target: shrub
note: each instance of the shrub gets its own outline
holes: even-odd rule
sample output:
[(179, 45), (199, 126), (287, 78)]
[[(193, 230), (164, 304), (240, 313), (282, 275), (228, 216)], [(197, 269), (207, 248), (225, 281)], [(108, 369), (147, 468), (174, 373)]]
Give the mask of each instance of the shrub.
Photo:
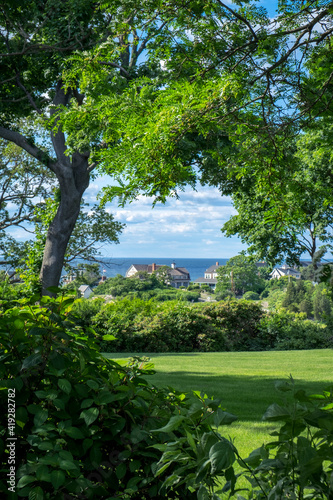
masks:
[(90, 326), (92, 318), (98, 314), (100, 310), (101, 310), (105, 303), (104, 299), (97, 297), (96, 298), (88, 299), (81, 298), (75, 301), (72, 306), (71, 312), (75, 317), (76, 322), (82, 325)]
[(259, 300), (259, 298), (260, 298), (258, 293), (250, 291), (248, 291), (241, 297), (245, 300)]
[(223, 290), (216, 292), (215, 298), (217, 299), (215, 300), (221, 301), (227, 299), (235, 298), (235, 294), (229, 290)]
[(271, 434), (273, 441), (266, 444), (255, 450), (244, 460), (239, 460), (240, 465), (245, 469), (244, 474), (253, 488), (250, 494), (250, 498), (257, 499), (285, 499), (289, 498), (300, 499), (329, 499), (333, 498), (332, 472), (333, 468), (333, 417), (332, 413), (333, 399), (333, 387), (327, 388), (323, 394), (309, 396), (302, 390), (296, 390), (292, 378), (290, 383), (278, 382), (275, 387), (284, 395), (292, 395), (281, 404), (274, 404), (269, 407), (263, 417), (265, 421), (281, 425)]
[(260, 321), (264, 314), (260, 304), (249, 302), (242, 300), (230, 300), (228, 301), (202, 305), (201, 310), (204, 315), (208, 316), (214, 327), (223, 332), (226, 342), (226, 350), (232, 351), (249, 350), (260, 350), (266, 348), (266, 344), (262, 339), (262, 332), (260, 328)]
[(332, 347), (333, 341), (331, 330), (324, 325), (313, 322), (314, 321), (304, 319), (307, 313), (295, 314), (297, 315), (285, 311), (280, 313), (270, 314), (264, 317), (261, 321), (260, 327), (263, 335), (267, 335), (270, 339), (271, 348), (279, 350), (294, 350), (327, 348)]
[[(158, 389), (148, 384), (142, 377), (154, 372), (139, 359), (133, 359), (126, 368), (100, 355), (96, 346), (68, 316), (72, 298), (40, 298), (37, 306), (34, 299), (7, 310), (0, 319), (1, 362), (0, 367), (0, 401), (3, 408), (7, 408), (8, 400), (15, 399), (15, 413), (3, 414), (0, 424), (0, 457), (2, 470), (8, 469), (14, 446), (16, 455), (14, 469), (18, 483), (11, 486), (10, 477), (6, 485), (4, 474), (0, 480), (0, 490), (4, 492), (16, 486), (19, 497), (52, 500), (100, 498), (105, 499), (117, 498), (128, 499), (175, 498), (194, 499), (201, 488), (212, 489), (232, 467), (235, 457), (232, 444), (217, 433), (217, 426), (230, 423), (236, 418), (222, 410), (218, 402), (201, 395), (185, 395), (170, 389)], [(160, 464), (161, 455), (170, 444), (170, 436), (188, 454), (197, 441), (206, 447), (197, 449), (198, 462), (186, 466), (178, 480), (173, 480), (180, 471), (175, 463), (166, 468)], [(7, 440), (6, 432), (15, 433), (17, 447)], [(223, 450), (217, 449), (217, 443), (222, 443)], [(224, 455), (229, 457), (227, 462), (221, 462)]]
[(101, 318), (105, 318), (103, 333), (113, 334), (117, 338), (112, 342), (103, 344), (102, 348), (109, 352), (180, 352), (225, 350), (225, 340), (223, 332), (213, 326), (207, 317), (202, 312), (183, 302), (167, 302), (153, 310), (153, 314), (140, 314), (131, 318), (123, 310), (122, 320), (119, 315), (110, 314), (111, 307), (102, 311), (96, 318), (96, 323), (100, 322)]

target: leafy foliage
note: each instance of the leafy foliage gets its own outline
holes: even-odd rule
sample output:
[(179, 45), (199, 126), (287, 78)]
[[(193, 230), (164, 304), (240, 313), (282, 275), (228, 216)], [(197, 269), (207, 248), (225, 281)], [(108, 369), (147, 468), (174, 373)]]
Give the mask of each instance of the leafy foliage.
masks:
[[(191, 489), (185, 477), (185, 481), (172, 481), (174, 467), (162, 468), (159, 463), (165, 445), (161, 445), (174, 434), (185, 449), (187, 441), (192, 446), (193, 440), (210, 436), (219, 436), (211, 427), (231, 423), (235, 418), (222, 410), (219, 403), (199, 394), (185, 395), (170, 389), (158, 389), (148, 384), (141, 376), (154, 373), (145, 361), (135, 357), (125, 368), (101, 356), (93, 339), (67, 316), (74, 298), (61, 296), (56, 299), (42, 298), (37, 306), (36, 297), (32, 297), (5, 311), (0, 320), (1, 350), (1, 369), (0, 395), (2, 407), (6, 406), (9, 390), (15, 393), (16, 411), (15, 435), (20, 446), (16, 447), (17, 489), (19, 497), (54, 499), (71, 498), (153, 498), (195, 498), (200, 485), (197, 480)], [(0, 453), (2, 468), (7, 466), (8, 452), (6, 442), (7, 416), (3, 413), (0, 426)], [(216, 476), (222, 476), (231, 465), (231, 463), (215, 467)], [(210, 487), (215, 480), (206, 470), (202, 482)], [(210, 459), (210, 449), (213, 443), (209, 442), (202, 458)], [(6, 486), (2, 478), (1, 490), (6, 492)], [(217, 441), (226, 442), (225, 438), (218, 437)]]
[(273, 441), (266, 444), (255, 450), (244, 460), (240, 460), (240, 465), (247, 469), (244, 473), (252, 485), (251, 498), (259, 499), (266, 498), (272, 499), (285, 498), (303, 498), (316, 499), (321, 498), (328, 499), (332, 496), (333, 490), (331, 478), (333, 469), (332, 456), (333, 450), (332, 446), (333, 418), (332, 412), (333, 400), (333, 387), (328, 388), (322, 394), (314, 395), (308, 395), (302, 390), (297, 390), (292, 377), (289, 382), (276, 383), (276, 387), (281, 394), (292, 396), (280, 405), (275, 403), (269, 407), (263, 417), (265, 421), (280, 424), (279, 428), (272, 433)]
[[(283, 424), (273, 435), (274, 441), (264, 445), (243, 459), (232, 442), (220, 434), (223, 427), (235, 421), (236, 417), (223, 409), (219, 401), (200, 393), (182, 394), (170, 388), (160, 389), (150, 385), (142, 376), (154, 373), (146, 359), (133, 357), (125, 367), (102, 356), (93, 340), (94, 332), (82, 329), (69, 313), (74, 298), (60, 294), (57, 299), (34, 297), (19, 301), (14, 308), (10, 303), (3, 303), (4, 311), (0, 319), (1, 360), (0, 371), (0, 398), (2, 407), (6, 407), (9, 395), (15, 395), (15, 435), (17, 439), (16, 456), (17, 492), (19, 497), (33, 499), (98, 498), (105, 499), (116, 498), (146, 500), (153, 498), (221, 500), (225, 493), (237, 493), (237, 479), (244, 474), (250, 483), (248, 498), (257, 499), (269, 498), (276, 500), (286, 495), (301, 498), (305, 491), (309, 499), (330, 499), (333, 492), (330, 477), (332, 473), (333, 394), (332, 387), (320, 395), (308, 396), (302, 391), (295, 390), (291, 384), (279, 384), (280, 393), (293, 395), (284, 405), (274, 403), (264, 415), (264, 420)], [(6, 434), (11, 423), (4, 412), (0, 421), (0, 457), (2, 470), (8, 466), (9, 449)], [(217, 304), (211, 306), (210, 313), (220, 322)], [(0, 479), (0, 489), (6, 491), (5, 479)], [(244, 472), (235, 473), (236, 460)]]
[(260, 276), (255, 263), (251, 257), (240, 254), (228, 260), (226, 265), (219, 267), (217, 271), (217, 278), (218, 282), (216, 288), (216, 293), (228, 291), (237, 294), (243, 294), (247, 291), (260, 292), (265, 288), (265, 282)]

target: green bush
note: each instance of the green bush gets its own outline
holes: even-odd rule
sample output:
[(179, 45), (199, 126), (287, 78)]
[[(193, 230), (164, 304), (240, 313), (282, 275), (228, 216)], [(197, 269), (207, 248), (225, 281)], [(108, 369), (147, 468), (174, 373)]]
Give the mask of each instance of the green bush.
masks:
[[(115, 498), (144, 500), (153, 498), (196, 499), (198, 492), (204, 488), (211, 491), (232, 467), (236, 455), (229, 456), (234, 446), (217, 433), (217, 426), (230, 423), (236, 418), (222, 410), (218, 402), (197, 394), (187, 395), (179, 393), (170, 388), (158, 389), (148, 384), (142, 377), (154, 372), (141, 359), (135, 359), (125, 367), (103, 357), (96, 346), (68, 316), (73, 298), (62, 297), (51, 299), (34, 297), (29, 301), (19, 303), (17, 307), (8, 309), (0, 319), (1, 362), (0, 367), (0, 402), (2, 408), (8, 408), (9, 401), (14, 401), (15, 411), (2, 412), (0, 427), (0, 451), (1, 469), (16, 475), (17, 485), (3, 474), (0, 479), (0, 492), (17, 491), (19, 497), (38, 500), (91, 499), (95, 498), (110, 499)], [(183, 477), (174, 480), (178, 470), (176, 463), (164, 468), (160, 462), (163, 453), (170, 444), (170, 437), (188, 453), (199, 442), (206, 448), (196, 450), (198, 460), (183, 469)], [(221, 462), (216, 468), (216, 460), (225, 455), (229, 462)], [(15, 435), (16, 441), (8, 441), (8, 433)], [(216, 449), (219, 442), (223, 443), (223, 450)], [(16, 463), (11, 462), (14, 454)]]
[(146, 314), (139, 311), (131, 317), (124, 307), (122, 309), (122, 316), (116, 312), (115, 307), (127, 306), (126, 301), (121, 301), (103, 309), (95, 319), (97, 330), (102, 320), (103, 324), (103, 334), (112, 334), (117, 338), (112, 342), (102, 344), (102, 348), (107, 352), (180, 352), (203, 351), (225, 350), (225, 340), (223, 332), (213, 326), (205, 314), (183, 302), (169, 302), (158, 305), (150, 311), (145, 310)]
[(91, 319), (98, 314), (99, 311), (101, 310), (105, 303), (104, 299), (99, 297), (95, 297), (97, 298), (87, 299), (81, 298), (75, 301), (71, 309), (71, 313), (76, 317), (76, 322), (82, 325), (86, 325), (91, 326)]
[(230, 300), (226, 301), (209, 304), (205, 303), (199, 308), (212, 324), (216, 328), (223, 333), (226, 340), (225, 346), (225, 350), (230, 351), (255, 350), (261, 350), (267, 348), (260, 328), (260, 321), (264, 314), (260, 304), (241, 300)]
[(239, 464), (245, 469), (243, 473), (252, 486), (252, 490), (249, 494), (249, 498), (260, 500), (266, 498), (271, 500), (288, 499), (323, 499), (330, 500), (333, 496), (333, 485), (332, 481), (333, 467), (333, 387), (327, 388), (323, 394), (309, 396), (302, 390), (297, 390), (291, 377), (291, 382), (276, 382), (276, 388), (284, 397), (285, 401), (281, 404), (274, 404), (269, 407), (263, 417), (264, 421), (281, 426), (271, 434), (273, 441), (266, 444), (255, 450), (244, 460), (240, 459)]
[(233, 299), (235, 298), (235, 294), (229, 290), (223, 290), (216, 292), (216, 293), (215, 297), (217, 301), (221, 301), (227, 299)]
[(260, 298), (258, 293), (250, 291), (248, 291), (241, 297), (245, 300), (259, 300), (259, 298)]
[(236, 300), (225, 302), (188, 305), (183, 302), (168, 302), (161, 304), (137, 300), (133, 301), (126, 299), (104, 306), (92, 321), (94, 327), (100, 335), (110, 334), (116, 337), (115, 341), (101, 344), (101, 349), (107, 352), (195, 352), (246, 350), (250, 349), (255, 350), (264, 348), (262, 330), (258, 327), (263, 314), (260, 304)]
[(260, 326), (263, 335), (266, 335), (270, 340), (271, 349), (282, 350), (296, 350), (311, 349), (330, 348), (333, 344), (333, 338), (331, 330), (324, 325), (305, 319), (307, 313), (293, 314), (285, 311), (285, 312), (270, 314), (262, 318)]

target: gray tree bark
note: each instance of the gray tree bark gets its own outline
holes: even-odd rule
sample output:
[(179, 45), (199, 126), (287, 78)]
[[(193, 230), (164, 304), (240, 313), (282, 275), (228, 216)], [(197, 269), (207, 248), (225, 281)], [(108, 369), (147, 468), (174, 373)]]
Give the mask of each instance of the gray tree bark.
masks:
[[(89, 185), (89, 175), (92, 168), (88, 162), (90, 153), (74, 153), (71, 158), (65, 154), (66, 148), (65, 136), (60, 128), (51, 136), (56, 159), (49, 158), (37, 145), (32, 145), (23, 135), (18, 132), (0, 127), (0, 137), (15, 143), (40, 161), (55, 173), (59, 183), (61, 200), (56, 214), (48, 230), (41, 269), (39, 277), (41, 282), (43, 295), (52, 295), (48, 288), (52, 286), (58, 286), (61, 276), (66, 249), (80, 211), (80, 207), (83, 194)], [(71, 96), (69, 92), (65, 93), (62, 87), (62, 82), (59, 80), (53, 101), (54, 107), (50, 114), (56, 113), (56, 106), (61, 105), (66, 106)]]

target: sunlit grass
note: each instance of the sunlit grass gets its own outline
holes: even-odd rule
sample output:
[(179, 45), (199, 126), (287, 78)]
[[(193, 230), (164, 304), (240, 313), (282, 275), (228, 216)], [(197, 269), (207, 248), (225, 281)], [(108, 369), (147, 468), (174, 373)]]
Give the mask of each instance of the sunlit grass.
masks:
[[(275, 381), (287, 380), (291, 374), (297, 388), (302, 388), (308, 393), (320, 393), (328, 386), (333, 384), (333, 350), (249, 352), (215, 353), (154, 354), (141, 354), (151, 358), (157, 374), (149, 377), (150, 382), (159, 386), (171, 386), (179, 390), (186, 392), (198, 390), (216, 398), (220, 398), (225, 409), (238, 416), (238, 421), (227, 427), (218, 429), (225, 437), (231, 437), (240, 454), (244, 458), (248, 456), (251, 451), (272, 440), (269, 434), (275, 429), (275, 425), (262, 422), (262, 417), (269, 405), (274, 402), (282, 403), (282, 395), (275, 390)], [(108, 354), (105, 356), (118, 360), (133, 356), (133, 354)]]
[[(274, 384), (276, 380), (287, 380), (290, 375), (294, 378), (296, 385), (311, 393), (321, 392), (325, 387), (333, 382), (333, 350), (288, 351), (214, 353), (156, 354), (143, 354), (151, 358), (156, 371), (155, 375), (148, 377), (150, 381), (158, 386), (171, 386), (179, 390), (186, 392), (193, 390), (199, 390), (222, 400), (222, 404), (228, 411), (237, 415), (240, 421), (253, 421), (260, 422), (263, 414), (271, 403), (276, 402), (281, 396), (275, 391)], [(114, 359), (130, 357), (134, 354), (113, 354), (106, 355)]]

